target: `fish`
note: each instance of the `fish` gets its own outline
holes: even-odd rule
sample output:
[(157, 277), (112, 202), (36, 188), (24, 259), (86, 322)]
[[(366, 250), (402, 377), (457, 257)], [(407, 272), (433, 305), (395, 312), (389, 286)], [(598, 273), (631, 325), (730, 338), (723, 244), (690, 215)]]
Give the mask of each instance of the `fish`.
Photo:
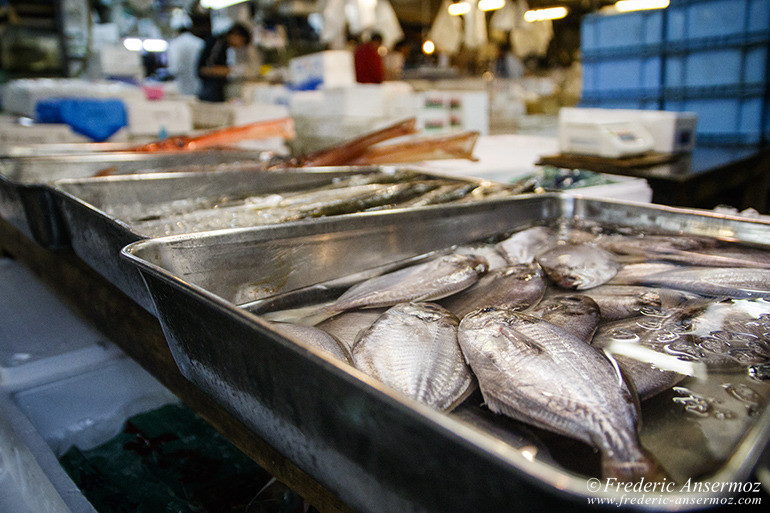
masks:
[(369, 147), (357, 157), (344, 163), (348, 165), (376, 165), (414, 163), (429, 160), (454, 159), (464, 159), (473, 160), (473, 149), (481, 133), (474, 131), (466, 131), (457, 134), (423, 137), (391, 144), (382, 144)]
[(691, 266), (734, 267), (741, 267), (770, 269), (770, 252), (749, 248), (706, 248), (696, 251), (692, 251), (674, 250), (662, 255), (657, 255), (659, 260), (682, 263)]
[(515, 310), (524, 310), (539, 302), (543, 296), (546, 289), (546, 282), (541, 269), (533, 264), (520, 264), (489, 272), (483, 276), (472, 286), (443, 300), (441, 304), (460, 318), (473, 310), (489, 306), (505, 307)]
[(407, 267), (366, 280), (350, 288), (332, 303), (320, 309), (310, 317), (302, 321), (303, 325), (314, 325), (347, 310), (389, 307), (400, 303), (437, 300), (459, 292), (473, 285), (488, 269), (488, 262), (481, 257), (474, 256), (450, 254), (425, 262)]
[(453, 249), (452, 253), (475, 256), (480, 256), (486, 259), (488, 264), (488, 271), (491, 272), (507, 267), (510, 265), (506, 259), (494, 244), (486, 244), (480, 243), (478, 244), (467, 244), (459, 246)]
[(287, 323), (276, 322), (270, 324), (274, 329), (291, 340), (316, 349), (333, 358), (353, 366), (352, 356), (348, 348), (336, 338), (323, 330), (313, 327)]
[(682, 305), (696, 296), (673, 290), (639, 286), (615, 285), (606, 284), (582, 292), (582, 294), (589, 297), (596, 302), (600, 309), (602, 322), (617, 320), (638, 315), (644, 308), (667, 309)]
[(391, 307), (376, 320), (356, 341), (352, 348), (353, 363), (357, 369), (410, 397), (440, 411), (450, 411), (475, 389), (475, 384), (469, 368), (464, 359), (457, 341), (457, 329), (460, 321), (449, 311), (434, 303), (403, 303)]
[(646, 276), (638, 280), (640, 284), (652, 286), (657, 286), (680, 290), (706, 296), (716, 297), (751, 298), (770, 296), (770, 270), (766, 269), (748, 268), (689, 267), (684, 269), (676, 269)]
[(412, 117), (355, 138), (333, 147), (303, 155), (298, 158), (275, 163), (270, 169), (281, 169), (297, 167), (339, 166), (349, 164), (364, 153), (370, 146), (391, 139), (416, 133), (416, 118)]
[(601, 320), (600, 307), (592, 298), (586, 295), (573, 294), (553, 296), (545, 299), (529, 310), (526, 313), (555, 325), (561, 328), (587, 343), (589, 343)]
[(602, 352), (559, 327), (530, 315), (505, 309), (487, 308), (474, 311), (463, 318), (458, 333), (460, 347), (477, 378), (482, 395), (489, 410), (579, 440), (598, 448), (601, 453), (604, 477), (615, 477), (622, 481), (636, 481), (662, 475), (660, 467), (641, 445), (637, 430), (639, 416), (637, 400), (620, 376), (618, 371)]
[[(677, 325), (673, 320), (667, 324), (664, 318), (657, 318), (641, 315), (612, 322), (601, 325), (590, 342), (592, 346), (602, 349), (606, 348), (613, 342), (617, 341), (638, 344), (660, 352), (666, 354), (665, 347), (674, 342), (688, 343), (689, 336), (678, 332), (683, 331), (681, 325)], [(649, 362), (619, 354), (611, 355), (617, 362), (622, 371), (625, 378), (632, 383), (639, 398), (643, 401), (671, 388), (684, 379), (685, 375), (669, 370), (661, 369)]]
[(399, 204), (400, 208), (410, 207), (414, 208), (458, 201), (470, 195), (479, 185), (475, 183), (461, 183), (459, 184), (449, 184), (441, 185), (434, 189), (412, 199)]
[(613, 253), (621, 255), (635, 255), (651, 258), (657, 255), (664, 255), (669, 252), (698, 250), (716, 246), (716, 240), (711, 238), (694, 236), (672, 235), (640, 234), (636, 235), (610, 234), (598, 238), (596, 243), (604, 249)]
[(316, 327), (330, 334), (349, 348), (351, 348), (360, 334), (369, 327), (385, 312), (386, 308), (378, 308), (380, 309), (357, 310), (347, 311), (319, 323)]
[(517, 264), (532, 263), (538, 255), (555, 247), (559, 242), (557, 234), (554, 230), (546, 227), (537, 226), (520, 231), (514, 234), (497, 244), (498, 249), (512, 265)]
[(128, 151), (141, 152), (182, 151), (193, 151), (228, 146), (246, 140), (253, 140), (277, 137), (288, 139), (292, 139), (296, 136), (293, 119), (288, 117), (220, 129), (211, 131), (198, 136), (181, 136), (169, 138), (129, 148)]
[(564, 244), (556, 247), (536, 257), (536, 261), (555, 284), (562, 288), (574, 290), (585, 290), (604, 284), (616, 275), (621, 266), (615, 261), (612, 254), (592, 244)]
[(641, 263), (625, 264), (612, 279), (607, 282), (608, 285), (634, 285), (642, 283), (644, 277), (651, 275), (682, 268), (681, 266), (669, 263), (659, 262), (645, 262)]

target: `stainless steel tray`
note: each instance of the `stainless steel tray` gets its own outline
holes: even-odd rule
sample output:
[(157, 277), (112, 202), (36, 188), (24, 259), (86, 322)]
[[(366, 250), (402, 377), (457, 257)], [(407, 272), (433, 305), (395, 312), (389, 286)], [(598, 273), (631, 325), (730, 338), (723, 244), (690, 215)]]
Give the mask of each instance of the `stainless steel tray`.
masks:
[(88, 177), (103, 169), (112, 168), (118, 173), (163, 171), (190, 166), (213, 166), (224, 163), (253, 161), (260, 156), (253, 152), (231, 151), (213, 151), (209, 152), (183, 152), (158, 154), (127, 152), (111, 152), (0, 158), (0, 215), (23, 233), (45, 247), (53, 248), (66, 246), (68, 240), (51, 195), (50, 184), (58, 179)]
[[(143, 273), (172, 352), (182, 373), (285, 455), (353, 507), (366, 512), (421, 511), (447, 512), (528, 510), (552, 507), (586, 509), (589, 499), (641, 495), (612, 490), (595, 492), (586, 477), (542, 461), (533, 460), (488, 430), (478, 429), (453, 413), (446, 416), (396, 394), (356, 370), (330, 360), (278, 334), (258, 316), (233, 304), (239, 287), (253, 283), (278, 294), (332, 280), (453, 245), (481, 239), (543, 221), (565, 217), (738, 240), (760, 245), (770, 240), (770, 224), (687, 210), (544, 194), (468, 205), (324, 219), (309, 223), (164, 238), (131, 244), (122, 254)], [(746, 479), (770, 436), (770, 412), (766, 407), (734, 451), (708, 480), (716, 483)], [(673, 501), (684, 493), (673, 492), (669, 504), (656, 504), (654, 508), (671, 510), (704, 507), (692, 503), (683, 506)], [(575, 458), (596, 458), (590, 452), (573, 454)], [(680, 436), (668, 436), (672, 443), (678, 443)]]
[[(213, 175), (204, 173), (175, 173), (56, 181), (56, 200), (70, 238), (70, 244), (78, 256), (146, 309), (152, 312), (152, 303), (144, 285), (135, 268), (118, 257), (121, 249), (128, 244), (140, 240), (150, 238), (152, 234), (142, 232), (127, 219), (119, 218), (104, 212), (109, 209), (117, 210), (124, 205), (139, 205), (146, 210), (162, 202), (200, 197), (216, 199), (228, 196), (239, 198), (257, 194), (284, 193), (326, 185), (338, 179), (359, 175), (382, 172), (383, 167), (328, 167), (324, 168), (309, 168), (271, 172), (235, 171)], [(480, 183), (480, 180), (443, 177), (442, 179), (459, 183)], [(403, 170), (408, 174), (430, 176), (427, 172)]]

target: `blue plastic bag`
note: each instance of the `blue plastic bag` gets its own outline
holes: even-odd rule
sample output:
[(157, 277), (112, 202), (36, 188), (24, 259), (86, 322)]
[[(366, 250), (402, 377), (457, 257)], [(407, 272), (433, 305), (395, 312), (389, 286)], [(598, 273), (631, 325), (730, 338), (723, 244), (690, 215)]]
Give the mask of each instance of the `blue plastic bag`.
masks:
[(127, 116), (125, 106), (121, 100), (115, 99), (65, 98), (41, 100), (36, 105), (36, 121), (43, 123), (64, 123), (70, 126), (75, 132), (88, 137), (97, 142), (103, 142), (127, 124)]

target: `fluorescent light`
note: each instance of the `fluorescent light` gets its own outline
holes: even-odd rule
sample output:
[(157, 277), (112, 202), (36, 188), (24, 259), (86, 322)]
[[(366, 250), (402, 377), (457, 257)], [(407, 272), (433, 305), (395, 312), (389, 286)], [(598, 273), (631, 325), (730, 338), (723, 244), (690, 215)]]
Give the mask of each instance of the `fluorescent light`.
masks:
[(423, 43), (422, 47), (422, 51), (426, 54), (429, 55), (435, 52), (435, 45), (432, 40), (427, 40)]
[(650, 9), (661, 9), (666, 8), (670, 5), (670, 0), (619, 0), (615, 5), (616, 9), (621, 12), (625, 12)]
[(464, 0), (457, 3), (453, 3), (448, 6), (448, 11), (450, 15), (457, 16), (463, 15), (469, 13), (471, 9), (470, 3)]
[(560, 19), (566, 17), (569, 11), (566, 7), (561, 6), (555, 7), (526, 11), (524, 15), (524, 21), (531, 22)]
[(142, 40), (138, 38), (126, 38), (123, 42), (123, 46), (130, 51), (137, 51), (137, 52), (142, 50)]
[(215, 10), (224, 8), (240, 3), (247, 1), (248, 0), (201, 0), (200, 5), (205, 8), (209, 8)]
[(479, 0), (478, 4), (478, 8), (482, 11), (491, 11), (496, 10), (502, 8), (505, 4), (505, 0)]
[(145, 39), (142, 43), (143, 49), (148, 52), (163, 52), (167, 50), (169, 45), (168, 42), (162, 39)]

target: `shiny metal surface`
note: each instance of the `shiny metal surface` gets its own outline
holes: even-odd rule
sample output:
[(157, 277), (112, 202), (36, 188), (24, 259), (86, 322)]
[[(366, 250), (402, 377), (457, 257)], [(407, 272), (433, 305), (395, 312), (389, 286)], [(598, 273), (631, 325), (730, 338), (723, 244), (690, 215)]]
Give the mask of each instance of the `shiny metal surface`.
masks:
[[(122, 253), (143, 274), (171, 349), (182, 373), (295, 463), (358, 510), (370, 512), (415, 511), (499, 511), (555, 508), (586, 509), (590, 497), (620, 498), (624, 491), (593, 492), (586, 478), (534, 458), (490, 432), (481, 431), (451, 415), (443, 415), (400, 396), (356, 370), (330, 360), (277, 334), (263, 319), (232, 302), (244, 283), (277, 295), (305, 288), (307, 294), (320, 290), (311, 286), (457, 244), (473, 241), (535, 223), (565, 217), (705, 235), (760, 244), (770, 242), (770, 224), (690, 210), (546, 195), (465, 205), (323, 219), (307, 223), (164, 238), (131, 244)], [(770, 410), (765, 409), (731, 456), (706, 482), (745, 480), (770, 436)], [(670, 503), (653, 506), (663, 510), (703, 508), (694, 503), (684, 506), (675, 502), (682, 492), (673, 492)]]
[[(85, 179), (60, 180), (55, 183), (56, 191), (55, 198), (73, 249), (78, 256), (146, 309), (152, 312), (152, 303), (135, 268), (116, 256), (123, 247), (130, 243), (151, 237), (140, 232), (125, 219), (120, 219), (106, 213), (105, 208), (136, 204), (149, 208), (158, 203), (199, 197), (217, 199), (225, 196), (242, 197), (256, 194), (290, 192), (329, 184), (336, 179), (382, 171), (382, 167), (329, 167), (277, 171), (273, 172), (235, 171), (213, 175), (204, 173), (164, 173)], [(452, 178), (456, 182), (478, 181)], [(414, 174), (426, 175), (415, 170)]]
[(56, 210), (49, 185), (58, 179), (88, 177), (109, 167), (119, 174), (135, 172), (156, 172), (191, 166), (211, 167), (219, 164), (239, 162), (253, 162), (259, 159), (259, 153), (236, 151), (198, 152), (156, 154), (127, 152), (112, 152), (0, 158), (0, 215), (27, 236), (46, 247), (53, 248), (65, 246), (68, 242), (67, 235), (62, 226), (60, 215)]

